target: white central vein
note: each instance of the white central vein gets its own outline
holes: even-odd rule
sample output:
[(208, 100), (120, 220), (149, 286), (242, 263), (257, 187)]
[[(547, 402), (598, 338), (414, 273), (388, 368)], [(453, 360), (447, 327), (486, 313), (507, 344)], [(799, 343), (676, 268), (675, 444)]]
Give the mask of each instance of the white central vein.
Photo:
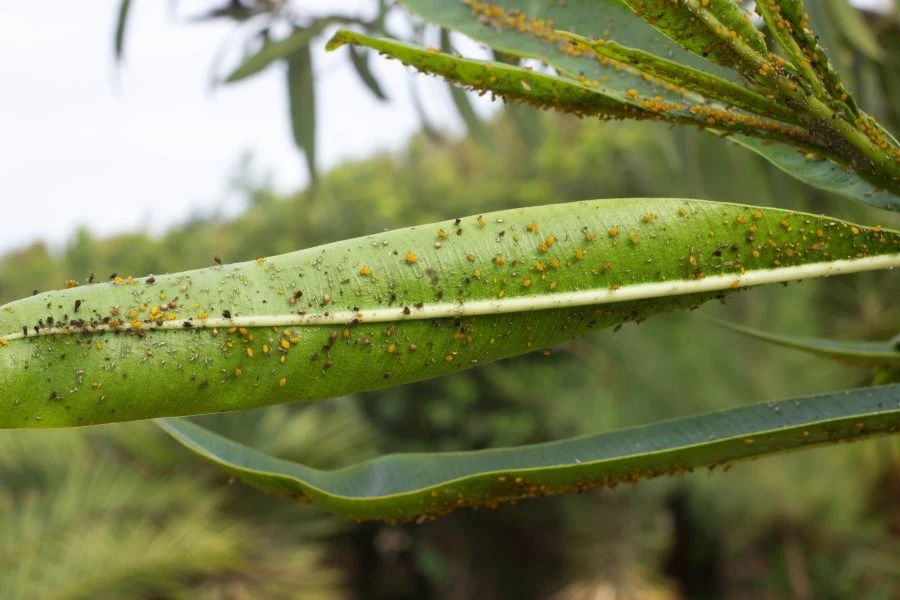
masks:
[[(548, 310), (597, 305), (736, 289), (753, 286), (900, 267), (900, 253), (752, 271), (741, 274), (728, 274), (709, 276), (702, 279), (633, 284), (616, 288), (601, 288), (508, 298), (436, 303), (408, 310), (398, 307), (311, 313), (270, 314), (200, 319), (196, 318), (167, 321), (160, 325), (143, 325), (139, 328), (150, 331), (167, 330), (190, 330), (196, 328), (261, 327), (283, 327), (329, 325), (345, 325), (352, 322), (365, 323), (399, 322), (454, 317), (499, 315), (509, 313)], [(114, 327), (104, 324), (82, 328), (73, 326), (46, 328), (24, 336), (21, 331), (2, 336), (7, 340), (86, 331), (91, 332), (113, 331)], [(126, 323), (114, 329), (121, 331), (137, 329)], [(184, 321), (190, 322), (190, 328), (185, 327)]]

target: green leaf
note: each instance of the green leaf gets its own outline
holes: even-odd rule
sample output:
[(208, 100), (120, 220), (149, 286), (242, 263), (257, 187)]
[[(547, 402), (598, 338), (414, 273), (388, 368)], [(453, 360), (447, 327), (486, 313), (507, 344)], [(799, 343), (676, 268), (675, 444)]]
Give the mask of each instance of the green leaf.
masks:
[(683, 199), (622, 199), (589, 201), (502, 211), (387, 232), (253, 261), (172, 274), (116, 280), (46, 292), (0, 307), (0, 428), (57, 427), (236, 410), (295, 401), (309, 401), (431, 378), (542, 348), (594, 331), (673, 310), (694, 307), (703, 301), (755, 285), (900, 266), (900, 233), (855, 225), (831, 218), (775, 209)]
[(314, 25), (306, 28), (296, 29), (285, 39), (274, 41), (266, 39), (259, 51), (249, 56), (224, 79), (225, 83), (232, 83), (240, 81), (260, 72), (276, 61), (294, 56), (305, 48), (315, 36), (321, 33), (325, 26), (334, 21), (330, 19), (321, 19), (316, 21)]
[(797, 349), (828, 358), (850, 363), (858, 363), (873, 366), (900, 367), (900, 351), (893, 340), (882, 342), (858, 341), (843, 341), (820, 338), (789, 335), (767, 332), (754, 328), (736, 324), (706, 316), (710, 320), (720, 327), (757, 339), (786, 347)]
[(843, 36), (852, 47), (870, 59), (876, 61), (882, 61), (885, 53), (878, 43), (877, 37), (862, 17), (857, 9), (846, 0), (826, 0), (825, 4), (831, 15), (832, 21)]
[(744, 113), (725, 108), (702, 106), (689, 102), (663, 102), (660, 95), (650, 97), (642, 96), (637, 89), (622, 90), (604, 87), (598, 80), (591, 81), (583, 76), (577, 79), (564, 78), (505, 63), (467, 59), (445, 54), (436, 49), (427, 49), (390, 39), (376, 38), (342, 29), (328, 42), (327, 49), (333, 50), (347, 43), (357, 44), (374, 49), (417, 69), (437, 75), (447, 80), (501, 97), (506, 101), (524, 102), (543, 109), (553, 109), (583, 116), (593, 116), (604, 119), (633, 119), (662, 120), (704, 128), (712, 126), (734, 132), (771, 139), (780, 139), (812, 142), (806, 131), (801, 128), (775, 120), (759, 117), (750, 118)]
[(778, 141), (757, 139), (740, 135), (732, 135), (729, 139), (765, 158), (786, 173), (814, 187), (841, 195), (847, 198), (882, 209), (900, 211), (900, 197), (860, 177), (852, 171), (814, 152), (806, 152)]
[(702, 69), (719, 78), (737, 80), (737, 74), (684, 50), (639, 19), (619, 0), (568, 0), (564, 2), (532, 2), (524, 0), (505, 0), (489, 3), (454, 0), (405, 0), (404, 4), (427, 21), (464, 34), (501, 52), (518, 57), (533, 58), (547, 63), (569, 78), (583, 77), (590, 81), (597, 81), (601, 91), (622, 94), (632, 88), (642, 95), (653, 97), (658, 95), (667, 100), (690, 101), (677, 91), (662, 87), (655, 81), (648, 80), (638, 72), (608, 60), (597, 60), (592, 52), (575, 53), (568, 41), (558, 30), (563, 30), (594, 38), (615, 39), (620, 43)]
[(116, 23), (114, 39), (114, 55), (117, 62), (121, 62), (124, 58), (124, 47), (127, 24), (131, 6), (131, 0), (120, 0)]
[[(487, 147), (493, 146), (493, 138), (491, 133), (476, 113), (465, 91), (453, 83), (448, 81), (448, 86), (451, 98), (459, 114), (465, 123), (468, 133), (474, 137), (478, 142)], [(440, 33), (441, 47), (444, 52), (450, 54), (452, 51), (448, 30), (442, 28)]]
[(579, 493), (666, 475), (681, 475), (702, 468), (726, 467), (736, 461), (896, 432), (900, 421), (900, 384), (741, 407), (633, 428), (543, 444), (467, 452), (387, 455), (339, 470), (324, 471), (272, 457), (224, 438), (185, 420), (159, 420), (158, 425), (192, 451), (215, 464), (226, 473), (268, 492), (315, 504), (324, 509), (354, 519), (405, 520), (443, 515), (462, 507), (495, 507), (502, 503), (555, 494)]
[(685, 0), (674, 2), (667, 0), (622, 0), (641, 18), (691, 52), (719, 64), (754, 74), (760, 63), (766, 61), (768, 53), (765, 42), (760, 33), (754, 26), (748, 16), (734, 0)]
[(308, 170), (312, 184), (317, 181), (315, 128), (316, 124), (316, 110), (314, 80), (311, 51), (308, 45), (302, 47), (288, 58), (288, 67), (286, 72), (289, 104), (293, 137), (296, 145), (303, 153), (307, 163)]
[(704, 71), (661, 58), (655, 55), (621, 45), (615, 42), (602, 40), (597, 42), (575, 34), (561, 32), (559, 33), (578, 43), (589, 47), (599, 55), (604, 56), (634, 67), (642, 72), (678, 86), (683, 86), (689, 89), (701, 91), (709, 98), (721, 101), (757, 114), (768, 115), (792, 123), (798, 123), (798, 117), (794, 111), (782, 106), (751, 90), (736, 83), (710, 75)]
[(349, 51), (352, 66), (360, 79), (363, 83), (372, 93), (378, 99), (384, 101), (389, 99), (382, 89), (379, 83), (371, 71), (368, 62), (369, 52), (350, 46)]

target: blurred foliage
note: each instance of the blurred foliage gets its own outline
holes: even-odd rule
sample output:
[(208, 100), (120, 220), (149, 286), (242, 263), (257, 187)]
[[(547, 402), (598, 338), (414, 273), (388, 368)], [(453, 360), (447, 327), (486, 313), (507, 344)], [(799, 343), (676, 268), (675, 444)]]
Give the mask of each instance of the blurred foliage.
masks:
[[(486, 598), (653, 598), (896, 598), (900, 592), (900, 440), (884, 439), (737, 465), (731, 473), (696, 473), (588, 496), (555, 498), (492, 511), (469, 511), (419, 525), (348, 524), (225, 481), (146, 423), (79, 430), (0, 432), (0, 598)], [(651, 125), (604, 125), (551, 115), (540, 116), (541, 146), (522, 143), (522, 115), (511, 115), (490, 126), (497, 152), (466, 139), (442, 146), (420, 135), (399, 156), (381, 155), (325, 173), (314, 191), (277, 195), (250, 161), (243, 162), (234, 186), (246, 199), (246, 210), (236, 219), (201, 214), (157, 239), (140, 232), (99, 239), (83, 228), (59, 254), (38, 243), (0, 258), (0, 303), (65, 281), (209, 266), (217, 254), (226, 262), (251, 259), (381, 230), (494, 209), (600, 197), (655, 195), (696, 197), (782, 206), (897, 227), (897, 217), (844, 203), (805, 187), (744, 151), (708, 136)], [(569, 343), (552, 351), (479, 368), (457, 376), (309, 406), (280, 406), (247, 413), (202, 417), (203, 424), (262, 450), (315, 466), (332, 467), (387, 452), (478, 448), (558, 438), (768, 399), (819, 392), (868, 382), (869, 372), (734, 336), (689, 315), (674, 315)], [(854, 339), (888, 339), (900, 329), (898, 277), (880, 273), (744, 293), (711, 313), (766, 330)], [(896, 21), (873, 21), (885, 57), (874, 63), (851, 45), (840, 49), (861, 103), (889, 129), (900, 130), (900, 64)]]

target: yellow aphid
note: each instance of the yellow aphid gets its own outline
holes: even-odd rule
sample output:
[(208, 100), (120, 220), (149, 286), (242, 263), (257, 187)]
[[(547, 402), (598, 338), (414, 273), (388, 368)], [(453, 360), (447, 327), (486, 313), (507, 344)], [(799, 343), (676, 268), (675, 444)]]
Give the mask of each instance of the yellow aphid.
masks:
[(527, 230), (531, 232), (535, 231), (537, 229), (537, 225), (536, 221), (532, 221), (526, 225)]
[(639, 237), (637, 233), (635, 232), (631, 232), (630, 237), (631, 243), (636, 246), (639, 242)]
[(496, 265), (501, 266), (505, 265), (505, 259), (499, 256), (497, 256), (493, 259)]
[(446, 239), (448, 236), (447, 232), (442, 229), (439, 229), (437, 233), (437, 237), (442, 239)]
[(208, 314), (207, 312), (202, 312), (198, 314), (198, 318), (202, 320), (203, 320), (207, 319), (209, 315)]
[(257, 264), (260, 265), (261, 265), (265, 262), (265, 258), (264, 257), (260, 257), (256, 259)]
[(617, 226), (613, 226), (609, 231), (609, 235), (612, 239), (613, 238), (617, 237), (619, 233), (619, 230)]
[(545, 267), (544, 263), (540, 262), (536, 262), (533, 267), (536, 271), (540, 272), (544, 271)]
[(652, 213), (647, 213), (642, 216), (642, 220), (645, 222), (651, 222), (655, 219), (656, 215)]
[(282, 339), (280, 342), (280, 346), (284, 349), (289, 349), (290, 347), (290, 341), (287, 339)]
[(363, 265), (360, 269), (359, 273), (361, 276), (368, 277), (370, 276), (372, 272), (369, 266), (367, 265)]
[(239, 368), (235, 368), (234, 370), (234, 374), (236, 377), (240, 377), (242, 373), (242, 370)]
[[(102, 350), (104, 346), (103, 347), (103, 343), (99, 341), (95, 343), (95, 346), (97, 350)], [(0, 340), (0, 345), (6, 345), (6, 340), (4, 339), (5, 340)]]
[(413, 252), (409, 251), (405, 253), (405, 259), (407, 263), (407, 264), (411, 265), (416, 263), (417, 261), (417, 257)]
[(70, 279), (65, 281), (65, 287), (68, 288), (78, 287), (78, 282), (74, 280)]
[(483, 217), (484, 216), (479, 215), (476, 219), (477, 224), (481, 227), (484, 227), (485, 225), (485, 221)]
[(283, 387), (285, 386), (287, 382), (287, 378), (285, 377), (281, 377), (278, 383), (279, 387)]
[(552, 247), (555, 243), (556, 239), (554, 235), (548, 235), (546, 239), (545, 243), (548, 247)]
[(525, 279), (522, 284), (523, 286), (523, 287), (527, 288), (531, 286), (532, 282), (532, 280), (530, 279)]
[(253, 349), (248, 347), (246, 350), (246, 353), (248, 357), (252, 357), (254, 356), (254, 352)]
[(585, 250), (581, 248), (578, 248), (575, 253), (575, 255), (576, 259), (580, 260), (584, 259), (584, 258), (586, 254)]

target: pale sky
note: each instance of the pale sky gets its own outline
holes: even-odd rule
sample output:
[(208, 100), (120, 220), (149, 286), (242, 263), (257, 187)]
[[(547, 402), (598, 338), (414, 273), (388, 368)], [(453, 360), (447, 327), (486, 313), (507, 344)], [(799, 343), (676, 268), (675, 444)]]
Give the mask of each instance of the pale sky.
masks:
[[(251, 153), (259, 170), (271, 173), (278, 188), (288, 192), (306, 183), (305, 166), (291, 139), (282, 71), (276, 67), (243, 83), (210, 91), (210, 70), (216, 53), (232, 31), (231, 23), (185, 25), (184, 17), (211, 7), (209, 0), (182, 0), (176, 3), (134, 0), (129, 28), (124, 69), (117, 73), (112, 56), (112, 35), (118, 1), (76, 2), (50, 0), (43, 2), (5, 2), (0, 7), (0, 201), (6, 226), (0, 240), (0, 253), (43, 239), (58, 249), (70, 239), (78, 226), (86, 225), (97, 235), (140, 230), (157, 233), (199, 211), (237, 211), (241, 201), (228, 193), (229, 182), (243, 153)], [(342, 57), (320, 51), (315, 55), (317, 72), (324, 74), (317, 91), (319, 164), (324, 169), (346, 159), (364, 157), (379, 149), (399, 149), (419, 126), (409, 100), (405, 69), (395, 61), (373, 60), (372, 64), (385, 89), (393, 91), (391, 104), (379, 103), (361, 86)], [(433, 121), (455, 134), (464, 131), (441, 83), (423, 76), (418, 81)], [(368, 0), (329, 0), (326, 7), (372, 7)], [(177, 6), (178, 15), (168, 14), (170, 4)]]

